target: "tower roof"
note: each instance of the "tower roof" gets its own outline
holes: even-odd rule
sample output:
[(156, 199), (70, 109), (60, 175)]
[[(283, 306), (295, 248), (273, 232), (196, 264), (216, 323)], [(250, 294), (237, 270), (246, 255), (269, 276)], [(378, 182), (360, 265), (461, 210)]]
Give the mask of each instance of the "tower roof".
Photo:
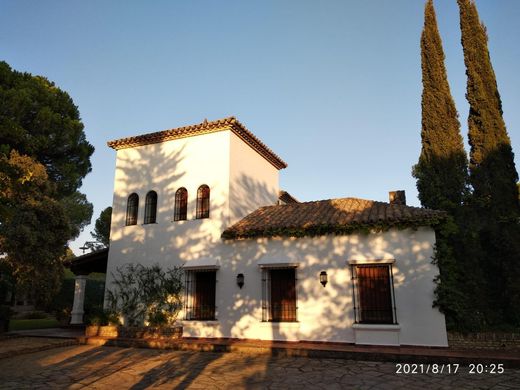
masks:
[(228, 130), (232, 131), (236, 135), (279, 170), (288, 167), (286, 163), (233, 116), (222, 119), (211, 121), (206, 120), (201, 123), (172, 129), (109, 141), (106, 145), (116, 150), (157, 143), (211, 133)]

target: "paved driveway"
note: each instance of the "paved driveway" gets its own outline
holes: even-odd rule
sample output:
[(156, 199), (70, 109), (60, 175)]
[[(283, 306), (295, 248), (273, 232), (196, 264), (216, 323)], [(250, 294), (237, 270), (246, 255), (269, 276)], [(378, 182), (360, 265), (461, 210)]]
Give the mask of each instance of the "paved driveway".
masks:
[(73, 389), (79, 388), (104, 389), (185, 388), (195, 389), (232, 388), (258, 388), (281, 389), (291, 388), (334, 389), (346, 388), (365, 389), (427, 389), (431, 388), (448, 389), (520, 389), (520, 370), (506, 369), (504, 374), (467, 374), (467, 367), (460, 367), (457, 374), (423, 374), (397, 375), (394, 363), (365, 362), (336, 359), (317, 359), (232, 353), (186, 352), (91, 346), (83, 345), (55, 349), (0, 359), (0, 389), (52, 389), (56, 388)]

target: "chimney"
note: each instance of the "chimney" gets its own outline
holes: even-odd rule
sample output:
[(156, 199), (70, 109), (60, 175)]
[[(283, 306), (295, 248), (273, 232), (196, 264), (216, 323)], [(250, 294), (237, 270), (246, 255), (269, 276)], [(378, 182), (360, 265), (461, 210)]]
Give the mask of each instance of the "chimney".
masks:
[(389, 194), (389, 203), (393, 205), (406, 205), (406, 198), (405, 191), (403, 190), (398, 190), (396, 191), (390, 191)]

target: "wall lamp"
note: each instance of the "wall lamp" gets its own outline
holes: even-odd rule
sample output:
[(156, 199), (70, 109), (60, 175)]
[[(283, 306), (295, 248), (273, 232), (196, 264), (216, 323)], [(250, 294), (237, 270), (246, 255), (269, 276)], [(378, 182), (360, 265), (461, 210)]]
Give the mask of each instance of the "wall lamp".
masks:
[(322, 271), (319, 276), (319, 280), (323, 287), (325, 287), (328, 282), (328, 277), (326, 272), (324, 271)]
[(244, 274), (240, 273), (239, 275), (238, 273), (236, 280), (237, 284), (241, 290), (244, 284)]

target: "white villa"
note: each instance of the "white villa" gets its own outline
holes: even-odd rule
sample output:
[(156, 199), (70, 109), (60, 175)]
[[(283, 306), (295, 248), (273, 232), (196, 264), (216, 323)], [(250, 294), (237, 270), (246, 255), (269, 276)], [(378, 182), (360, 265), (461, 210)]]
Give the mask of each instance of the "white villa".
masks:
[(106, 287), (110, 288), (111, 274), (116, 268), (128, 263), (159, 264), (164, 268), (182, 264), (185, 271), (186, 291), (182, 320), (185, 336), (195, 337), (354, 343), (358, 344), (448, 346), (444, 315), (432, 306), (437, 268), (432, 262), (435, 234), (432, 227), (444, 216), (439, 212), (405, 205), (403, 191), (392, 192), (389, 203), (352, 198), (300, 202), (279, 188), (279, 172), (287, 164), (234, 118), (230, 118), (112, 141), (107, 144), (117, 151), (110, 248), (108, 254)]

